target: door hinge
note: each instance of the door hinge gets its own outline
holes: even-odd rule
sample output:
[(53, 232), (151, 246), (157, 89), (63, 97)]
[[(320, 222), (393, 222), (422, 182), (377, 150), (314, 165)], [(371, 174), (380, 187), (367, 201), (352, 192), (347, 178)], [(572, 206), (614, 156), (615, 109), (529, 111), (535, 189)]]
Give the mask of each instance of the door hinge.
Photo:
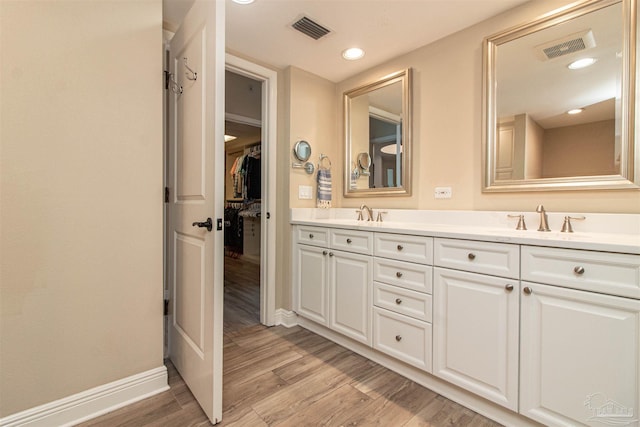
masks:
[(169, 187), (165, 187), (164, 190), (164, 203), (169, 203), (170, 196), (170, 192)]
[(169, 301), (168, 299), (164, 299), (164, 316), (167, 316), (169, 313)]

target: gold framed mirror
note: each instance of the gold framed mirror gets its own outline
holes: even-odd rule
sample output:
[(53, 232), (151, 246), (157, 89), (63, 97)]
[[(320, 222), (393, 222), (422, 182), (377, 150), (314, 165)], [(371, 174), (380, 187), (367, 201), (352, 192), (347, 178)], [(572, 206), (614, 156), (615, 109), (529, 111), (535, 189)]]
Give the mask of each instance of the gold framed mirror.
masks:
[(585, 0), (551, 12), (534, 21), (498, 33), (484, 39), (483, 124), (484, 175), (483, 192), (612, 189), (638, 188), (640, 184), (638, 169), (640, 151), (635, 141), (636, 131), (635, 122), (637, 10), (635, 0)]
[[(344, 93), (345, 155), (344, 197), (401, 196), (411, 195), (411, 69), (405, 69)], [(363, 167), (364, 157), (368, 157), (367, 167)]]

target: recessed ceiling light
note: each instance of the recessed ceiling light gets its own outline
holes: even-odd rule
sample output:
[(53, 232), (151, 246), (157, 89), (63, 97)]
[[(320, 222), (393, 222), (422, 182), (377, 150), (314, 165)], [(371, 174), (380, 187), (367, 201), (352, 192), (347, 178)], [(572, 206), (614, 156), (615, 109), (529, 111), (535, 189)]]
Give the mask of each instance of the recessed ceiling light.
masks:
[(233, 2), (238, 4), (245, 5), (253, 3), (256, 0), (232, 0)]
[(356, 60), (361, 58), (364, 56), (364, 52), (362, 49), (355, 47), (344, 50), (342, 53), (343, 58), (349, 60)]
[(583, 109), (579, 108), (575, 109), (574, 109), (567, 111), (567, 114), (573, 115), (578, 114), (584, 111)]
[(228, 142), (236, 139), (237, 137), (231, 135), (227, 135), (225, 134), (224, 136), (225, 142)]
[(594, 64), (597, 60), (594, 58), (583, 58), (573, 62), (568, 65), (568, 68), (573, 70), (578, 69), (584, 68)]

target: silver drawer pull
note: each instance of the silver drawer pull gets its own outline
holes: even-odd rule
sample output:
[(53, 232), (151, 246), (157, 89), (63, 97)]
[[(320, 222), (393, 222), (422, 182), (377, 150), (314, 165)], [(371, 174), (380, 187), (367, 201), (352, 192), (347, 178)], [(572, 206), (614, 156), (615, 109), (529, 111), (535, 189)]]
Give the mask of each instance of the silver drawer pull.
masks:
[(476, 257), (477, 256), (473, 253), (469, 253), (468, 255), (468, 259), (470, 260), (474, 260)]
[(404, 249), (402, 245), (397, 245), (397, 249), (398, 251), (402, 251)]
[(395, 338), (397, 342), (400, 342), (402, 340), (402, 336), (400, 335), (396, 335)]
[(526, 295), (531, 295), (533, 291), (532, 290), (530, 287), (525, 287), (524, 286), (523, 291)]
[(401, 278), (403, 275), (403, 273), (399, 272), (397, 272), (396, 275), (397, 278)]
[(576, 266), (573, 271), (578, 275), (580, 275), (584, 274), (585, 270), (582, 266)]
[(353, 241), (349, 238), (346, 239), (347, 244), (351, 244), (352, 242)]
[(398, 297), (395, 301), (395, 303), (399, 305), (400, 304), (402, 303), (402, 300), (399, 298)]
[(509, 292), (513, 291), (514, 287), (513, 285), (509, 284), (508, 283), (505, 287), (505, 290)]
[(328, 253), (329, 252), (325, 250), (321, 253), (326, 256)]
[(314, 235), (310, 233), (309, 236), (310, 239), (313, 239), (314, 237)]

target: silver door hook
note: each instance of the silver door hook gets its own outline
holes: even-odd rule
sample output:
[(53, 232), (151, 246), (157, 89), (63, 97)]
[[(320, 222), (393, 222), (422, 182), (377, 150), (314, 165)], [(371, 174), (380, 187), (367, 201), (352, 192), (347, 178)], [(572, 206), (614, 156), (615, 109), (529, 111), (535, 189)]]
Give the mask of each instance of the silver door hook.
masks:
[[(197, 80), (197, 72), (196, 72), (188, 66), (188, 60), (185, 56), (183, 59), (184, 65), (188, 72), (185, 72), (185, 75), (188, 80), (192, 80), (193, 81)], [(191, 74), (191, 75), (189, 74), (190, 72)]]

